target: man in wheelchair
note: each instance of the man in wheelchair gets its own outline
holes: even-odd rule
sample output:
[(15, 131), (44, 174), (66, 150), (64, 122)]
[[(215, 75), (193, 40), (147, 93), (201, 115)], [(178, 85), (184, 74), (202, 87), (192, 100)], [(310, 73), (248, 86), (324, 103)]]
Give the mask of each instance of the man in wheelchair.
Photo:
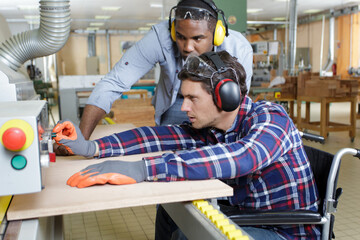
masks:
[[(304, 150), (300, 134), (283, 108), (276, 104), (262, 101), (254, 103), (246, 94), (247, 90), (245, 82), (246, 74), (242, 65), (225, 51), (217, 53), (209, 52), (198, 56), (189, 56), (179, 74), (182, 83), (181, 92), (184, 98), (182, 110), (186, 112), (190, 122), (180, 125), (137, 128), (129, 131), (118, 133), (93, 141), (85, 141), (77, 127), (68, 122), (60, 122), (53, 130), (58, 133), (55, 139), (59, 144), (63, 144), (76, 155), (104, 157), (160, 151), (175, 150), (155, 157), (146, 157), (137, 162), (109, 161), (90, 166), (71, 177), (68, 182), (70, 186), (85, 187), (97, 184), (126, 184), (147, 181), (174, 181), (218, 178), (233, 186), (234, 196), (219, 201), (225, 214), (228, 209), (236, 208), (241, 211), (254, 210), (303, 210), (318, 211), (319, 199), (311, 168)], [(320, 227), (310, 224), (298, 225), (252, 226), (242, 227), (253, 239), (319, 239), (321, 234)], [(172, 239), (176, 234), (181, 240), (185, 238), (163, 208), (159, 205), (156, 222), (156, 239)], [(69, 132), (76, 132), (76, 136), (69, 136)]]

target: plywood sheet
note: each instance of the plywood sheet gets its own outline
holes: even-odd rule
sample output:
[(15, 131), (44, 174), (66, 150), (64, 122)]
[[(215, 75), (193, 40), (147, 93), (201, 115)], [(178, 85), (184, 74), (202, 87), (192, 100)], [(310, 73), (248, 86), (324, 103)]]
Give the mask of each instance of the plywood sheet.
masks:
[[(20, 195), (15, 195), (7, 213), (8, 220), (16, 220), (77, 213), (92, 211), (105, 210), (128, 207), (175, 202), (187, 201), (197, 199), (214, 198), (224, 196), (231, 196), (233, 193), (232, 188), (218, 180), (187, 181), (166, 183), (162, 182), (145, 182), (137, 184), (119, 186), (111, 185), (102, 185), (81, 189), (71, 187), (66, 185), (66, 181), (71, 175), (89, 165), (110, 159), (114, 160), (118, 159), (132, 161), (140, 160), (143, 155), (135, 155), (131, 156), (88, 160), (78, 156), (66, 157), (57, 157), (56, 163), (51, 163), (50, 167), (45, 170), (45, 189), (39, 193)], [(123, 126), (111, 125), (103, 126), (99, 125), (92, 137), (95, 138), (107, 135), (117, 130), (123, 130), (127, 128), (131, 128), (131, 125)], [(160, 153), (152, 153), (146, 155), (156, 155)]]
[(90, 138), (92, 140), (106, 136), (116, 133), (128, 130), (135, 128), (135, 125), (134, 125), (130, 123), (122, 124), (104, 125), (97, 125)]

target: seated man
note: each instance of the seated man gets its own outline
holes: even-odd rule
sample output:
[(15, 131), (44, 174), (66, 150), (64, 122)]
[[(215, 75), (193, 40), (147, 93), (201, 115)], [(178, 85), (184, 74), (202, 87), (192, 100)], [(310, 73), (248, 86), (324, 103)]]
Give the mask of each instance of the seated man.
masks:
[[(57, 133), (56, 142), (64, 145), (75, 154), (90, 157), (105, 157), (163, 151), (170, 151), (156, 157), (145, 157), (140, 161), (135, 162), (115, 161), (108, 161), (90, 166), (75, 174), (68, 181), (69, 186), (86, 187), (96, 184), (127, 184), (145, 181), (174, 181), (218, 178), (226, 182), (234, 188), (234, 195), (226, 200), (229, 206), (236, 206), (239, 210), (268, 209), (285, 210), (302, 209), (318, 211), (318, 196), (311, 169), (305, 153), (299, 133), (292, 121), (281, 106), (268, 102), (253, 103), (246, 93), (246, 74), (241, 64), (226, 52), (226, 50), (218, 53), (210, 52), (197, 56), (189, 56), (178, 78), (182, 80), (181, 91), (184, 98), (181, 110), (186, 112), (190, 122), (181, 125), (150, 127), (143, 127), (115, 134), (92, 141), (85, 141), (78, 128), (67, 121), (58, 123), (53, 130)], [(243, 227), (245, 231), (255, 239), (319, 239), (320, 231), (316, 225), (281, 225), (277, 226), (265, 226)], [(176, 226), (160, 205), (157, 213), (156, 228), (156, 239), (170, 239)]]

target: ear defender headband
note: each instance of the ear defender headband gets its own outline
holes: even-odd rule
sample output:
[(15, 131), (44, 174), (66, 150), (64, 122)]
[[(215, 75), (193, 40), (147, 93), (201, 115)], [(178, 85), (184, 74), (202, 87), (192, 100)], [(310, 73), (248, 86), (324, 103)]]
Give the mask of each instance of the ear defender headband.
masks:
[[(195, 7), (179, 6), (175, 6), (170, 10), (169, 17), (169, 28), (172, 40), (176, 42), (176, 38), (175, 21), (171, 21), (173, 12), (183, 10), (184, 12), (183, 17), (182, 19), (205, 20), (209, 17), (215, 17), (213, 18), (217, 19), (217, 16), (216, 16), (206, 9)], [(217, 13), (222, 15), (222, 17), (223, 21), (219, 20), (217, 20), (217, 22), (213, 35), (213, 44), (216, 46), (220, 46), (223, 42), (225, 38), (225, 36), (229, 36), (228, 30), (228, 26), (225, 17), (224, 12), (220, 9), (218, 9), (214, 3), (210, 1), (206, 0), (200, 0), (205, 3), (209, 6)], [(192, 12), (195, 12), (193, 11), (197, 11), (199, 15), (204, 17), (203, 18), (199, 17), (193, 18)]]

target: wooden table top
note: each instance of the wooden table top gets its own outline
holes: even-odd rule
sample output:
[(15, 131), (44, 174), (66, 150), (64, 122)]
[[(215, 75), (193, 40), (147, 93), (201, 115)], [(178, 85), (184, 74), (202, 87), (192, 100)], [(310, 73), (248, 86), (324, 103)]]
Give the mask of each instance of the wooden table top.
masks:
[[(86, 188), (80, 189), (66, 185), (67, 179), (73, 174), (91, 164), (98, 163), (102, 161), (111, 159), (115, 160), (118, 159), (130, 161), (135, 161), (141, 159), (143, 155), (132, 155), (132, 156), (97, 159), (86, 159), (80, 156), (62, 157), (58, 156), (55, 163), (51, 163), (49, 168), (44, 169), (44, 181), (45, 189), (38, 193), (19, 195), (14, 196), (7, 213), (8, 220), (17, 220), (51, 216), (121, 208), (175, 202), (189, 201), (197, 199), (203, 199), (214, 198), (233, 195), (233, 189), (219, 180), (180, 181), (178, 182), (143, 182), (138, 184), (124, 185), (120, 186), (114, 185), (99, 185)], [(96, 138), (132, 128), (132, 124), (116, 125), (99, 125), (93, 133), (92, 138)], [(148, 155), (158, 155), (162, 153), (145, 154)]]

